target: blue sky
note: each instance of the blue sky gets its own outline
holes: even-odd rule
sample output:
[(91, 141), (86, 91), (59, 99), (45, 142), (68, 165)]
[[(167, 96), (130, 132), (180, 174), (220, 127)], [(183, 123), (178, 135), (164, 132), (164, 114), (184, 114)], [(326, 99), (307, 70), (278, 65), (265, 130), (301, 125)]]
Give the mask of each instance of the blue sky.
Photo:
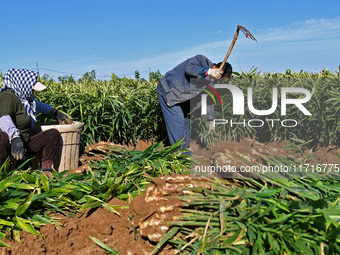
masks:
[(204, 54), (214, 62), (219, 62), (223, 60), (238, 25), (246, 27), (257, 39), (257, 43), (245, 38), (241, 33), (228, 61), (236, 72), (247, 71), (254, 67), (264, 72), (281, 72), (287, 70), (316, 72), (324, 69), (339, 71), (340, 59), (340, 0), (308, 1), (291, 0), (281, 1), (223, 1), (179, 0), (165, 1), (116, 1), (60, 0), (56, 1), (42, 0), (18, 1), (0, 1), (0, 22), (1, 26), (0, 69), (4, 73), (11, 67), (34, 69), (37, 61), (41, 72), (51, 75), (55, 80), (59, 76), (72, 74), (76, 77), (95, 69), (99, 79), (109, 79), (112, 73), (121, 76), (134, 76), (134, 71), (138, 69), (143, 77), (147, 77), (149, 70), (164, 73), (186, 59), (197, 54)]

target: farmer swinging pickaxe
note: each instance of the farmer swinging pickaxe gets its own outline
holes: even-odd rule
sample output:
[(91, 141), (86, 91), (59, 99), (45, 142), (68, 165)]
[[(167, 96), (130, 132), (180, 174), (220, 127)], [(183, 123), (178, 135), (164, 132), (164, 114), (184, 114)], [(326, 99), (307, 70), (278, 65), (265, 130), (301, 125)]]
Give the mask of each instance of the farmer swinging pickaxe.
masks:
[[(222, 73), (223, 68), (228, 59), (235, 44), (238, 37), (240, 29), (245, 35), (246, 37), (253, 40), (257, 42), (257, 41), (255, 38), (245, 27), (238, 25), (233, 40), (225, 57), (222, 63), (219, 68), (219, 71)], [(190, 112), (188, 115), (190, 115), (194, 112), (199, 108), (201, 107), (201, 103), (198, 103)], [(205, 85), (205, 87), (212, 89), (219, 99), (219, 100), (221, 100), (215, 90), (208, 85)], [(209, 129), (208, 133), (209, 133), (214, 130), (214, 128), (211, 124), (211, 121), (209, 125)], [(220, 101), (221, 103), (222, 105), (222, 102)]]
[[(257, 42), (257, 41), (253, 35), (244, 27), (240, 25), (238, 25), (233, 40), (225, 57), (219, 69), (221, 72), (226, 62), (230, 55), (233, 48), (238, 37), (240, 29), (244, 34), (245, 34), (246, 38), (252, 39), (253, 40)], [(199, 104), (190, 111), (189, 115), (190, 115), (202, 105)]]

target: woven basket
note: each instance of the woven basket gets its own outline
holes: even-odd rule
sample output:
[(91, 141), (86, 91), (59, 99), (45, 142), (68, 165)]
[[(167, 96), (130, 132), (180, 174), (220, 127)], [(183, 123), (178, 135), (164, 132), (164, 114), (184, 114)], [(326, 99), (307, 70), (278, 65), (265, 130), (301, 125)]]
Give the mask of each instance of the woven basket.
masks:
[(56, 129), (60, 132), (62, 139), (59, 152), (59, 157), (55, 163), (55, 169), (59, 172), (66, 170), (71, 170), (77, 168), (79, 163), (79, 148), (81, 133), (84, 123), (78, 122), (73, 122), (72, 124), (64, 125), (41, 125), (41, 131), (45, 131), (52, 128)]

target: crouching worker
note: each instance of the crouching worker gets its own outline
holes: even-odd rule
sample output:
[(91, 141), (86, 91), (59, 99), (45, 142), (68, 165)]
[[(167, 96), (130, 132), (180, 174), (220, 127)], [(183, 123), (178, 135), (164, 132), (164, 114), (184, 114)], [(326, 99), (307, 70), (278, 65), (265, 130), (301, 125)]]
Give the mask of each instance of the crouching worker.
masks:
[(44, 90), (46, 87), (38, 81), (38, 73), (36, 72), (24, 69), (9, 69), (3, 77), (3, 86), (0, 90), (0, 168), (5, 161), (11, 154), (17, 160), (21, 160), (24, 156), (31, 157), (38, 152), (42, 152), (41, 164), (41, 168), (46, 175), (53, 169), (55, 160), (58, 156), (61, 136), (58, 130), (52, 129), (34, 135), (33, 130), (36, 124), (36, 115), (40, 113), (48, 115), (55, 115), (59, 121), (63, 118), (70, 122), (70, 118), (65, 114), (57, 110), (48, 104), (40, 102), (34, 98), (34, 90)]

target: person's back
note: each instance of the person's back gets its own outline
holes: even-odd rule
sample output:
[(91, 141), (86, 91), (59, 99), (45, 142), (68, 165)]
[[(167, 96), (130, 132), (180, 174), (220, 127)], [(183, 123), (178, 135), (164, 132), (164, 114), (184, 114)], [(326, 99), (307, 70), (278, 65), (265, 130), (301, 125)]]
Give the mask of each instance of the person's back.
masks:
[(204, 77), (208, 69), (213, 67), (214, 64), (206, 57), (202, 55), (197, 55), (193, 57), (186, 60), (175, 67), (172, 70), (168, 71), (160, 81), (164, 92), (163, 95), (166, 102), (169, 107), (185, 101), (189, 100), (201, 92), (201, 90), (194, 89), (191, 84), (190, 81), (191, 78), (197, 78)]
[[(202, 91), (197, 85), (201, 83), (202, 87), (207, 80), (209, 84), (211, 78), (219, 79), (225, 75), (227, 70), (231, 74), (231, 67), (230, 64), (226, 65), (230, 68), (224, 68), (220, 71), (216, 64), (212, 63), (208, 58), (202, 55), (197, 55), (181, 63), (171, 70), (167, 72), (157, 85), (157, 91), (158, 97), (163, 114), (166, 125), (169, 140), (171, 145), (181, 140), (183, 144), (182, 148), (188, 148), (190, 141), (190, 128), (189, 124), (190, 100), (200, 94)], [(199, 80), (204, 80), (204, 83), (196, 82)], [(211, 118), (212, 114), (209, 115)]]

